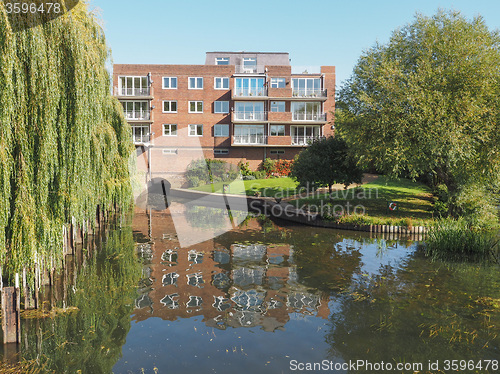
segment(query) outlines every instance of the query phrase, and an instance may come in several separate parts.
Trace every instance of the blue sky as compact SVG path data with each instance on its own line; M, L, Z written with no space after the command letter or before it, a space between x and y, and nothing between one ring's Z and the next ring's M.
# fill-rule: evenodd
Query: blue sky
M350 76L353 68L363 50L370 48L377 41L383 43L387 42L393 30L412 21L416 12L431 16L439 8L460 10L468 19L481 14L491 29L500 29L500 1L440 0L427 0L415 2L402 1L310 0L306 1L286 0L202 0L181 1L155 0L134 1L130 0L90 0L91 8L97 8L104 23L104 29L116 63L187 64L204 64L206 51L238 51L289 52L292 66L305 66L336 65L337 87Z

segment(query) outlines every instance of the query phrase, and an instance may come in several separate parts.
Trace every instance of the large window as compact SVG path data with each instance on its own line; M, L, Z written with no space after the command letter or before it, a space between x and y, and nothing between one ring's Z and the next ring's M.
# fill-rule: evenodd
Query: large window
M257 59L255 58L243 58L243 68L245 73L255 73L257 70Z
M324 121L326 117L322 112L322 103L318 102L292 102L291 108L293 117L292 115L293 120L306 121Z
M229 125L227 124L216 124L214 127L214 136L217 137L228 137L229 135Z
M286 86L286 82L285 78L271 78L271 88L285 88Z
M203 101L189 101L189 113L202 113L203 111Z
M148 101L123 101L122 104L124 111L125 117L130 120L150 120L150 110Z
M177 77L163 77L163 89L177 89Z
M137 144L147 143L150 142L150 133L149 126L147 125L142 125L140 126L132 126L133 142Z
M215 77L214 80L214 89L229 89L229 78L227 77Z
M177 124L163 124L163 136L177 136Z
M234 144L265 144L264 125L234 125Z
M285 102L283 101L272 101L270 107L270 111L273 112L285 112Z
M147 76L121 76L118 81L119 87L118 86L119 91L118 94L122 96L149 96L150 92L149 87L149 80Z
M237 120L261 120L259 121L265 120L264 103L259 101L252 102L252 101L245 102L236 102L235 107L234 118Z
M285 134L285 126L283 125L271 125L270 128L270 135L273 136L284 136Z
M163 112L166 113L177 113L177 101L172 101L168 100L170 101L163 101Z
M189 124L189 136L203 136L203 125L201 124Z
M229 101L215 101L214 104L214 113L229 113Z
M189 84L188 88L191 89L203 89L203 78L201 77L189 77L188 80Z
M310 144L314 140L319 138L321 134L321 126L291 126L292 145L305 145Z
M229 57L216 57L215 60L216 65L229 65Z
M321 89L321 78L292 78L292 88L293 96L304 97L315 97L324 96L323 92Z
M235 93L234 91L235 96L267 96L267 91L264 86L265 82L265 78L236 78L235 83Z

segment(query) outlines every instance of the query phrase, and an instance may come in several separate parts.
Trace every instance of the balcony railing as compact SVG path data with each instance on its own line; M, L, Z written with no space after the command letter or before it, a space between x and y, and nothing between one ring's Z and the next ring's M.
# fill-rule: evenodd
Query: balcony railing
M292 92L292 96L295 97L325 97L327 96L327 92L326 90L314 89L293 89Z
M115 95L120 96L132 96L136 97L145 96L150 96L151 91L150 87L144 88L126 88L120 87L122 88L115 87Z
M294 121L326 121L326 113L304 113L294 112L292 117Z
M312 143L313 141L323 139L321 138L325 138L322 136L292 136L292 145L308 145Z
M242 65L236 65L235 68L235 73L240 74L264 74L265 72L265 66L261 65L246 66Z
M124 111L125 117L126 119L131 120L150 120L151 116L151 114L150 110L140 110L138 111Z
M234 97L235 96L242 97L262 97L267 96L267 89L263 87L257 88L243 88L239 87L241 88L235 88L233 92Z
M257 145L262 145L266 144L267 138L267 136L263 135L253 135L249 134L251 135L237 135L233 136L233 144Z
M134 134L133 136L133 140L134 144L142 144L149 143L150 141L150 136L148 135L138 135Z
M234 120L262 121L267 120L267 112L263 111L235 111L234 114Z

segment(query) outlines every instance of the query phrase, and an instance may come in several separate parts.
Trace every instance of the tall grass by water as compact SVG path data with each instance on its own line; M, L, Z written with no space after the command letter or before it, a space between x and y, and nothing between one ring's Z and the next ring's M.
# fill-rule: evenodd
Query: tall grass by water
M499 238L494 232L475 229L463 218L454 220L450 218L438 220L430 231L425 246L425 252L427 256L434 260L486 262L499 262Z

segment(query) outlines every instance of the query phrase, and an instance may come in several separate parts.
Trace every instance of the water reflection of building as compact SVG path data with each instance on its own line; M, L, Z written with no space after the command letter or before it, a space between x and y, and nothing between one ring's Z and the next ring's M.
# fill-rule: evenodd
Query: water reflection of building
M140 226L151 233L151 251L141 251L145 259L144 278L140 287L133 319L139 321L155 316L167 320L200 316L207 325L220 329L231 327L249 327L260 326L265 330L272 331L285 325L290 320L289 313L299 313L327 318L329 314L328 300L315 293L311 293L308 289L297 281L296 268L292 261L293 248L288 244L267 245L248 242L221 245L222 240L211 239L187 248L181 248L176 238L174 225L168 211L164 212L153 212L149 215L149 227ZM257 221L250 221L245 230L261 231L261 228ZM139 222L148 216L144 212L136 214L136 218Z

